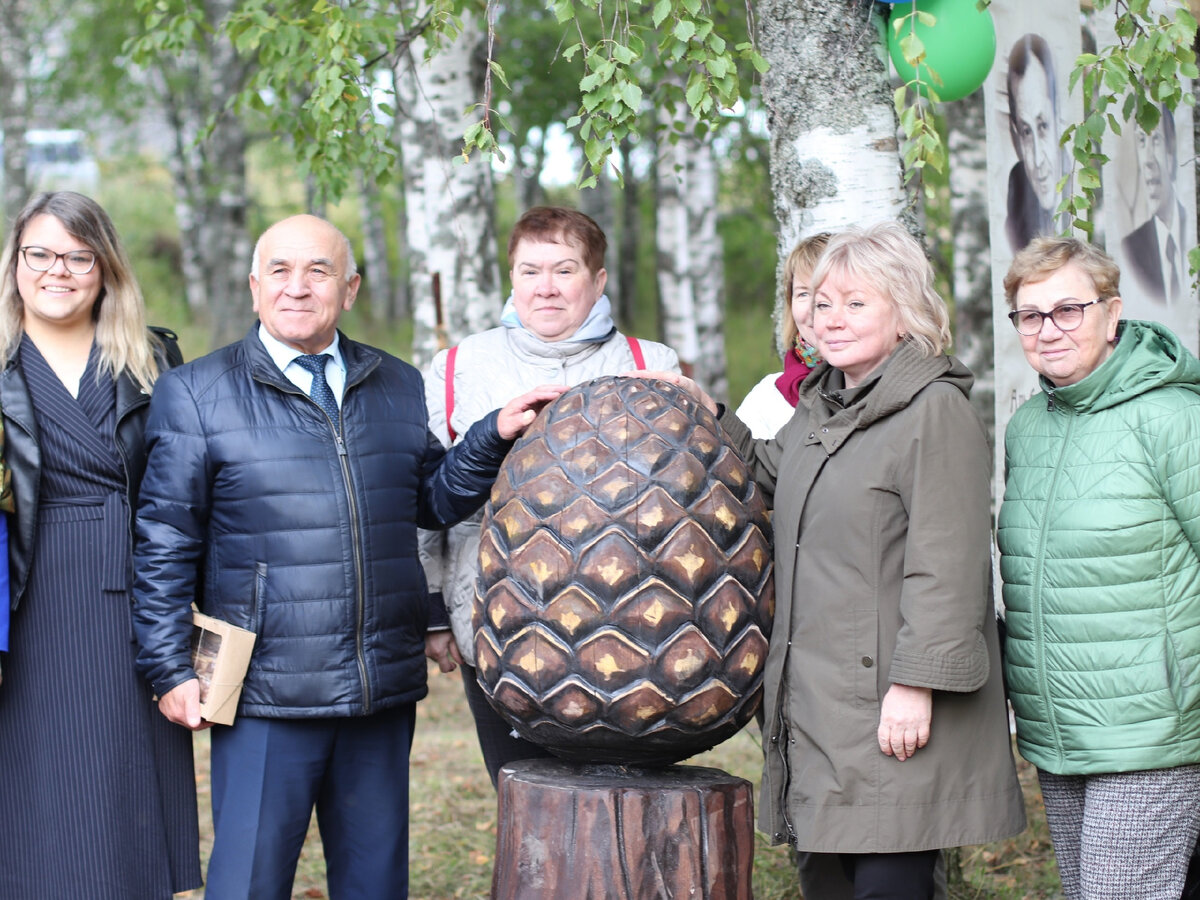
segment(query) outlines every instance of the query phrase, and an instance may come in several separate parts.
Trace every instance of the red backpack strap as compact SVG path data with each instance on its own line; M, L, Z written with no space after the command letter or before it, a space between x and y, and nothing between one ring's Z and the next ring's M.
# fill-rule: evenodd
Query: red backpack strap
M445 404L446 426L452 445L457 436L451 422L451 418L454 408L454 377L455 363L458 346L449 348L446 362L445 379Z
M645 370L646 368L644 356L638 339L634 337L628 336L626 338L633 356L635 364L636 370Z

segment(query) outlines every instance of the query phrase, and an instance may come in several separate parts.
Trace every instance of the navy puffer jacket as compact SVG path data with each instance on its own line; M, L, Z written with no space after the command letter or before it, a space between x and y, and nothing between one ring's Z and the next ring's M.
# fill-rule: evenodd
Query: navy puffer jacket
M140 647L138 666L160 696L194 675L189 663L190 605L194 597L201 611L259 634L239 706L241 715L272 717L321 717L363 715L419 699L427 693L424 640L429 614L428 596L417 554L417 528L442 528L470 514L482 504L510 443L499 437L494 413L470 431L462 445L447 453L428 429L421 376L413 367L389 355L339 336L347 373L342 412L343 436L337 436L324 412L279 371L259 339L256 325L245 339L164 375L156 384L146 431L148 456L137 520L135 626Z

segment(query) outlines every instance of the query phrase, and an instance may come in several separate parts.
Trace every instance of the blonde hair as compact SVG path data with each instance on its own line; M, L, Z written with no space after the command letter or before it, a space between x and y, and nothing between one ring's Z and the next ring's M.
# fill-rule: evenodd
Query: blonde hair
M815 293L825 279L836 272L861 280L890 301L896 308L906 340L914 344L926 358L946 352L951 344L949 317L945 304L934 288L934 273L920 244L898 223L887 222L867 227L849 228L831 238L813 274L811 288Z
M4 273L0 291L0 367L6 366L16 353L23 333L24 304L18 291L16 276L23 234L31 220L40 215L54 216L70 235L95 253L102 280L102 286L92 311L100 354L100 367L115 377L126 371L145 391L150 391L158 373L154 352L161 344L147 328L142 294L112 222L102 207L89 197L70 191L40 193L30 200L15 220L0 258L0 272Z
M1016 295L1023 285L1042 282L1073 261L1092 281L1099 298L1105 300L1119 295L1119 268L1111 257L1094 245L1074 238L1062 237L1040 237L1034 239L1016 254L1003 281L1006 302L1011 309L1016 309Z
M799 241L788 255L784 265L780 289L779 320L779 333L782 355L786 356L794 346L798 331L791 310L794 278L797 272L813 273L822 254L831 236L830 232L820 232Z

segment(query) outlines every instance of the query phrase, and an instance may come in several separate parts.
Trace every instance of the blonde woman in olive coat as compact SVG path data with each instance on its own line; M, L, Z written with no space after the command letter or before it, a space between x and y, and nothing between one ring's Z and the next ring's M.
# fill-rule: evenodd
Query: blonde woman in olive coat
M1011 751L990 585L989 452L982 428L967 400L972 375L945 350L949 343L947 316L921 247L897 224L885 224L835 235L813 274L815 332L824 361L802 385L797 413L773 441L753 441L744 425L726 411L721 420L767 492L774 492L777 609L765 675L764 774L758 823L773 839L812 853L836 854L858 897L928 900L933 891L933 870L939 848L989 842L1019 833L1026 821Z

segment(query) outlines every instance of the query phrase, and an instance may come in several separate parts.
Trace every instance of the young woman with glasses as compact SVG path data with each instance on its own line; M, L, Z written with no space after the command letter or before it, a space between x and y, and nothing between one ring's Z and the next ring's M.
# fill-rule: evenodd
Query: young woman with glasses
M173 334L147 329L141 294L110 218L96 202L74 192L39 194L19 213L0 260L0 402L17 511L10 517L11 633L0 700L0 896L37 900L76 896L114 900L158 900L200 885L197 818L190 732L168 722L154 708L149 687L136 673L131 614L131 519L145 459L141 440L151 390L160 371L180 360Z

